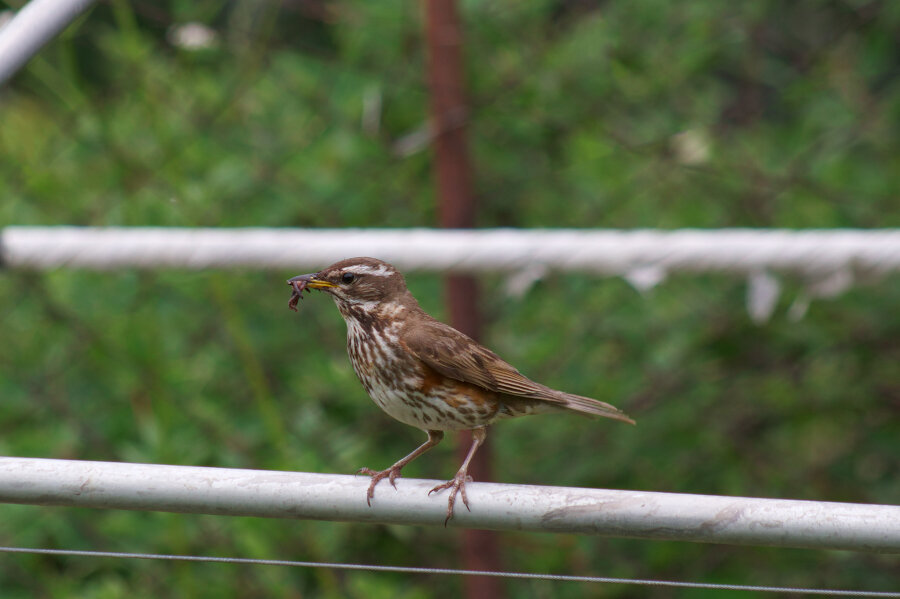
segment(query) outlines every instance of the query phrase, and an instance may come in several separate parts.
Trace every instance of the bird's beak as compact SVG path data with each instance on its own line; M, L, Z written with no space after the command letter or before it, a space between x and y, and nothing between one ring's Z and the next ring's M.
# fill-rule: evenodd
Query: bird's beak
M337 287L337 285L321 279L316 278L317 273L307 274L293 277L287 281L288 284L292 284L296 282L305 282L307 288L314 289L319 289Z

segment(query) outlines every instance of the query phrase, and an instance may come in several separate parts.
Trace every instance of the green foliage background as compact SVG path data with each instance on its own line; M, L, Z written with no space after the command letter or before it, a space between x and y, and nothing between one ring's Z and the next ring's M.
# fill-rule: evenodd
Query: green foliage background
M470 130L481 226L550 227L900 227L900 2L819 0L732 2L690 0L462 2L471 104ZM259 2L113 1L98 6L47 48L0 95L0 224L87 225L374 227L434 226L435 203L428 148L397 152L428 121L420 4L406 1ZM900 498L900 282L896 276L813 305L798 323L785 314L805 282L789 280L773 320L757 327L744 311L745 282L727 277L680 276L641 296L620 280L556 273L519 299L504 295L504 276L482 279L487 343L529 375L552 386L612 401L639 419L635 428L562 416L504 422L491 432L498 481L896 504ZM351 473L361 466L384 467L420 442L421 433L392 421L368 400L345 359L343 323L326 297L309 297L298 316L286 310L285 272L76 271L6 272L0 272L0 453L8 455ZM0 505L0 544L7 545L456 567L456 530L174 515ZM455 597L460 579L298 569L4 555L0 560L2 597ZM719 582L897 590L897 558L851 553L696 545L554 535L504 534L505 566L513 570ZM628 587L519 581L507 583L512 597L645 596ZM180 50L166 40L171 24L205 22L220 34L216 48ZM409 476L447 478L457 467L450 443L407 468ZM408 282L427 310L443 315L440 277L415 275ZM716 596L714 592L656 589L653 596ZM361 121L367 99L382 101L377 120Z

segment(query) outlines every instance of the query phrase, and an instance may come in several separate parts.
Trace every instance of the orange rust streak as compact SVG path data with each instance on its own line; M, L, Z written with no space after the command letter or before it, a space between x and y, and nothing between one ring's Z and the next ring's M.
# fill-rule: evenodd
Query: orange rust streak
M462 406L466 402L457 395L455 394L443 397L444 401L450 406L454 408L458 408Z
M423 373L423 378L419 389L423 394L430 395L436 391L440 393L441 397L450 407L458 408L468 404L473 404L478 407L490 406L496 410L497 398L495 393L476 385L444 376L426 364L420 363Z
M437 388L441 388L445 386L447 382L446 376L445 377L429 366L423 363L419 363L424 373L424 374L420 389L423 394L429 395Z
M479 386L460 381L450 380L452 386L453 392L444 398L447 404L455 409L470 404L479 408L488 407L495 409L497 408L496 394Z

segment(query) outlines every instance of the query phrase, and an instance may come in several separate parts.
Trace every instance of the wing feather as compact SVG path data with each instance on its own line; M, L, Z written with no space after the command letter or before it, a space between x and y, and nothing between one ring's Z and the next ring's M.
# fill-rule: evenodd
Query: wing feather
M594 399L561 392L530 380L496 354L450 326L435 320L429 320L424 323L420 321L405 331L401 339L411 353L442 375L485 388L498 393L543 401L580 413L606 417L631 423L635 422L614 406Z

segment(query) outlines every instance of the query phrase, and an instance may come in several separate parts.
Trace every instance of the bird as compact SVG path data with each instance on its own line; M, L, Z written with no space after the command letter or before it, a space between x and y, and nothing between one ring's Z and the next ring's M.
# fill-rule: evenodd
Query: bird
M499 420L531 414L564 412L603 417L631 424L635 421L613 405L594 399L556 390L531 380L492 351L461 332L427 314L408 289L403 275L389 263L371 257L356 257L339 261L315 273L296 276L286 281L294 289L288 306L295 310L304 290L317 290L331 295L347 327L347 350L352 367L369 396L385 412L396 420L425 431L428 440L385 470L360 469L357 473L372 476L365 499L370 507L377 484L386 478L394 487L403 467L441 442L446 431L471 430L473 440L466 456L454 478L431 489L429 495L449 488L446 524L453 516L457 493L467 509L471 511L466 493L469 463L486 438L488 426Z

